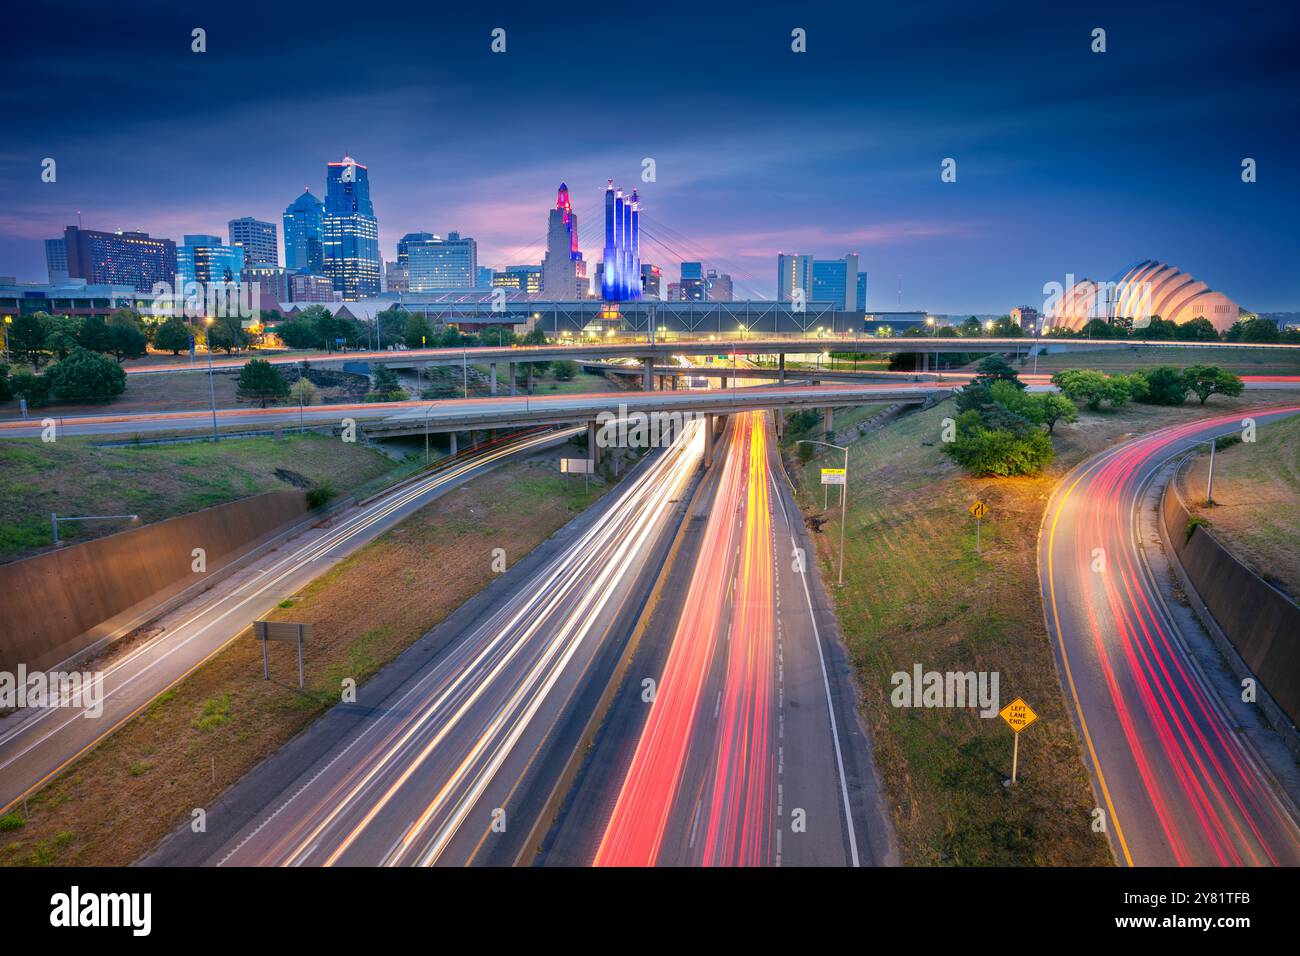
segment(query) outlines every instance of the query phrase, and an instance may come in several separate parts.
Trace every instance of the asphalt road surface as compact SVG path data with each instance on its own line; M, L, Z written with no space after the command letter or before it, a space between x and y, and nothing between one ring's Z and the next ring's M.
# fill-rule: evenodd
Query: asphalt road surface
M1188 643L1197 638L1181 632L1139 547L1138 520L1144 489L1165 463L1204 440L1241 429L1242 411L1233 414L1166 428L1110 449L1079 466L1065 479L1049 504L1040 538L1039 569L1049 633L1058 657L1067 701L1085 745L1087 761L1115 855L1121 865L1300 865L1300 834L1290 802L1273 785L1269 770L1243 733L1226 697L1217 692ZM1300 408L1279 406L1251 413L1261 427Z
M495 847L531 830L526 808L539 806L528 796L548 782L535 779L548 762L557 733L576 719L574 712L590 697L593 662L622 637L623 610L639 601L638 586L661 541L675 530L680 498L698 469L703 443L701 423L694 421L671 447L646 459L584 517L562 547L522 578L505 579L457 636L422 660L418 645L375 678L385 692L359 706L339 704L320 724L317 733L328 736L330 724L353 720L352 729L286 774L294 758L294 744L250 776L222 801L237 806L255 791L260 809L218 847L176 851L175 846L200 844L181 831L159 861L192 859L200 851L204 862L226 865L446 865L502 861ZM389 676L409 667L409 675L394 681ZM294 743L311 746L310 735Z
M144 707L160 693L222 649L279 602L295 594L315 578L445 492L477 476L515 454L534 452L569 438L576 430L572 429L503 442L491 448L471 454L433 474L409 484L298 535L158 621L159 633L96 669L102 672L104 681L103 713L98 718L85 717L81 706L20 710L0 720L0 808L5 808L41 784Z
M775 443L763 412L734 417L691 578L648 713L621 780L606 781L618 793L594 845L593 862L601 866L697 865L718 866L801 865L853 866L883 861L889 844L873 783L864 788L861 773L871 773L847 680L841 661L829 660L828 636L820 629L807 574L796 571L800 515L784 489Z

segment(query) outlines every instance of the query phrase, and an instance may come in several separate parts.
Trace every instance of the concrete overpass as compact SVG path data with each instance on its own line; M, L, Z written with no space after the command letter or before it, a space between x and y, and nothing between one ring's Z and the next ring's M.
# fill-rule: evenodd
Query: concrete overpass
M663 414L687 417L714 416L755 409L823 408L828 431L832 426L831 408L877 402L928 404L948 394L956 385L926 383L922 384L866 384L815 386L756 386L726 389L603 393L534 397L523 396L429 402L411 406L382 419L358 424L370 440L429 434L469 432L527 425L555 425L588 422L594 434L597 420L610 420L638 414Z

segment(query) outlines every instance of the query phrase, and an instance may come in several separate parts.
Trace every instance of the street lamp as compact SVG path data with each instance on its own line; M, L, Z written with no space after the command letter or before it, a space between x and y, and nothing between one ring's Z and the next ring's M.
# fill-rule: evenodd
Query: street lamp
M847 484L848 447L827 442L812 440L798 440L795 445L802 444L820 445L841 450L844 454L844 483L841 487L841 525L838 579L837 586L842 587L843 583L846 514Z
M120 515L65 516L61 517L55 513L51 513L52 544L59 548L62 543L59 538L58 527L59 522L89 521L98 520L128 520L135 522L139 520L138 514Z
M210 338L214 317L205 317L205 343L207 354L209 376L213 437L214 442L219 440L215 402L215 392L212 361L212 347Z

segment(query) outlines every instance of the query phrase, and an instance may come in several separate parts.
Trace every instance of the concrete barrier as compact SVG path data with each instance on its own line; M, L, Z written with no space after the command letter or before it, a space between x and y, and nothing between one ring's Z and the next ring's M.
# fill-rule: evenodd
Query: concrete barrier
M1178 491L1176 479L1165 488L1162 501L1162 518L1166 537L1193 588L1243 662L1294 725L1300 722L1300 608L1280 591L1276 590L1231 554L1204 525L1194 525L1189 533L1190 513Z
M218 572L307 517L308 510L303 491L282 491L257 495L0 566L0 670L13 671L22 662L30 669L48 669L97 649L145 622L154 609L187 591L204 587ZM195 572L196 549L203 549L204 572Z

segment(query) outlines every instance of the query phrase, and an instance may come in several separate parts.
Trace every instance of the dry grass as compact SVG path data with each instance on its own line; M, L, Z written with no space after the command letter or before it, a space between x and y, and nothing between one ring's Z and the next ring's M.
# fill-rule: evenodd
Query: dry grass
M222 792L338 701L343 677L353 677L359 685L492 580L491 549L502 547L512 565L598 496L605 485L593 482L589 498L583 483L566 480L552 471L553 463L536 459L507 465L436 500L307 587L293 606L276 611L279 618L313 624L313 638L305 650L306 689L297 689L296 654L291 644L271 645L271 681L262 681L261 645L246 634L168 692L28 800L28 815L23 827L0 836L0 865L126 865L141 857L197 807L210 806Z
M1132 434L1247 403L1217 399L1206 408L1131 406L1117 413L1084 416L1080 425L1058 427L1056 464L1042 477L1004 480L965 477L939 450L941 420L955 413L951 403L903 417L851 445L845 588L835 594L840 625L864 693L861 705L873 733L877 764L891 802L905 865L1105 865L1111 861L1105 840L1088 827L1094 800L1062 693L1044 624L1037 572L1037 536L1046 502L1061 476L1084 458ZM1002 785L1010 770L1012 734L999 718L982 719L973 710L897 709L890 705L891 675L918 663L927 671L998 671L1002 703L1022 696L1041 717L1022 739L1019 785L1013 790ZM817 469L831 460L819 457L795 477L805 514L821 511ZM838 552L838 509L832 507L817 546L824 573L833 575ZM982 554L975 554L975 528L966 508L978 498L991 508L982 528Z
M1209 522L1213 535L1261 576L1296 599L1300 599L1300 416L1258 427L1256 443L1236 443L1215 454L1214 508L1203 507L1208 466L1208 453L1197 458L1185 474L1181 485L1184 499Z

